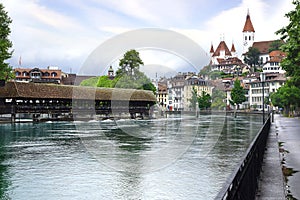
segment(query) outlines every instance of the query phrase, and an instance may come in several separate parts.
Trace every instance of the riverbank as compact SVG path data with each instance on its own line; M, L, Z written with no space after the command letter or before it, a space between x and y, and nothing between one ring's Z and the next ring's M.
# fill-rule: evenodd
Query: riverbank
M283 117L282 115L276 114L274 117L274 121L272 124L269 136L262 169L258 192L257 199L287 199L289 200L300 199L300 173L297 171L300 171L300 122L299 118L291 118Z

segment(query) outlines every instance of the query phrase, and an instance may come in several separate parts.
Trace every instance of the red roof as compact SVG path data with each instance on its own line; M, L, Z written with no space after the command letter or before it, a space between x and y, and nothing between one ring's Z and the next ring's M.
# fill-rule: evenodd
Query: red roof
M220 56L220 51L225 51L225 55L228 56L232 56L231 51L230 53L229 49L224 41L221 41L218 46L216 50L213 55L214 56Z
M281 62L283 58L287 57L285 56L287 55L283 52L279 50L274 50L276 51L273 51L269 53L270 58L269 62Z
M244 24L243 32L255 32L253 25L250 18L250 14L248 13L246 17L245 26Z
M270 48L272 43L277 40L272 40L270 41L266 41L254 42L252 46L252 47L257 49L259 50L261 54L265 54L269 53L269 48Z

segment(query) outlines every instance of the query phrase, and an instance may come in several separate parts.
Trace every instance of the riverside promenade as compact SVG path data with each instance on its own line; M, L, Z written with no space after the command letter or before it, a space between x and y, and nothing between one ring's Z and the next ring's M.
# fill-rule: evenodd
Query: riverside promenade
M286 199L300 199L300 172L296 172L291 175L293 176L286 176L286 182L282 172L282 166L290 171L300 171L300 118L288 118L281 115L274 115L274 121L271 126L270 134L267 143L267 148L265 153L261 176L260 179L258 192L257 199L284 200L286 195L289 197ZM279 150L279 142L280 144L280 153Z

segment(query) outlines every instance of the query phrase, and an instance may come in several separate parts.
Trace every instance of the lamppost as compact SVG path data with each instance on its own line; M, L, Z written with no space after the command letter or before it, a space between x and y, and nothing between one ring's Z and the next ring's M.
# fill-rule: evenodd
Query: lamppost
M265 74L263 71L260 75L260 79L262 84L262 104L263 118L263 125L265 121L265 111L264 107L265 109L264 102L264 88L265 78Z

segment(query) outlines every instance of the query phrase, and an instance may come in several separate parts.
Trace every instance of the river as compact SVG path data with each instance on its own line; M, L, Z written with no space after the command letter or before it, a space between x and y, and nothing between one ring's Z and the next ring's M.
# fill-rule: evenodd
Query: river
M235 117L217 114L201 115L197 118L191 115L171 115L166 118L147 120L112 120L80 122L59 122L0 124L0 199L28 199L32 200L49 199L71 200L88 199L214 199L224 183L236 167L244 153L262 125L262 118L257 115L242 115Z

